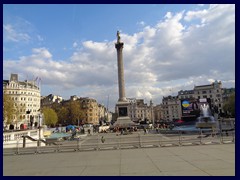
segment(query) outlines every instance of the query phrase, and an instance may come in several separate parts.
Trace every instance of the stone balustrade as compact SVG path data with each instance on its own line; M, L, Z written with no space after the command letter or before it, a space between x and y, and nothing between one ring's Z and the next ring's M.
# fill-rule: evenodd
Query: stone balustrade
M44 139L43 133L43 129L41 127L40 131L40 135L39 133L39 129L26 130L22 131L5 132L3 134L3 148L7 148L16 147L18 144L23 142L23 136L29 136L33 138L34 139ZM33 143L29 140L27 140L28 142L26 143L32 143L32 145L35 146L35 143L37 146L37 142L35 142Z

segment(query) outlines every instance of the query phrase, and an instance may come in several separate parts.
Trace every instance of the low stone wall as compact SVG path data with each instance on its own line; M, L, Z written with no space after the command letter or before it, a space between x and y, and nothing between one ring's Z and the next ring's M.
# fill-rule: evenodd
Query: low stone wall
M34 139L38 140L40 138L40 139L44 139L43 135L43 131L44 130L40 129L40 137L39 135L39 129L32 129L34 130L29 130L8 132L4 132L3 135L3 148L7 148L22 147L23 145L23 136L29 136L33 138ZM34 141L34 142L28 139L26 141L26 147L38 146L37 145L37 141ZM41 142L40 145L43 146L44 146L44 143Z

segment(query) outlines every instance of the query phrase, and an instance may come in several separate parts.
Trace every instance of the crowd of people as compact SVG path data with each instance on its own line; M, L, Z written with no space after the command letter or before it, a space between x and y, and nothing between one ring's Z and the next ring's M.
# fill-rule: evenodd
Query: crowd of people
M142 131L143 129L144 134L148 134L149 132L149 130L153 130L155 129L158 134L160 130L167 130L172 129L174 125L172 124L162 123L158 123L160 124L156 124L153 126L138 126L126 127L122 127L118 126L102 130L103 131L98 131L100 130L99 127L85 128L87 127L79 126L69 125L65 127L56 127L56 129L52 132L57 133L65 132L71 134L71 135L73 139L77 134L84 134L91 135L98 132L101 133L106 133L115 132L117 136L118 135L123 135L132 134L133 132Z

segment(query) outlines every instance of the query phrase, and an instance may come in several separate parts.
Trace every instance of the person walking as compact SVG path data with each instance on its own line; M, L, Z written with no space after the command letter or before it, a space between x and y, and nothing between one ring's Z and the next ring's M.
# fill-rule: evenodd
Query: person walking
M105 139L103 135L101 138L101 142L104 143L105 141Z

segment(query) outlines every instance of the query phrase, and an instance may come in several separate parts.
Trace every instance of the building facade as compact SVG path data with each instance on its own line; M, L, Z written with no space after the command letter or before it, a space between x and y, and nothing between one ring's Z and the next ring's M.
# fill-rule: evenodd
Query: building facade
M182 99L180 100L185 99L190 99L195 97L194 92L194 90L182 90L178 92L178 95L179 99Z
M216 81L208 85L194 86L194 98L196 99L200 99L207 98L211 99L211 105L212 105L211 109L213 109L215 107L217 108L219 113L222 113L223 111L223 97L222 97L224 90L223 90L221 81Z
M41 106L44 107L51 107L54 103L58 103L60 104L63 100L63 98L61 96L57 95L50 94L47 96L42 96L41 99Z
M154 118L153 105L152 101L150 101L150 105L146 105L148 104L144 102L144 99L129 98L127 99L129 102L128 111L128 115L131 119L132 121L137 122L144 121L146 120L152 123L154 122Z
M159 121L163 120L164 116L163 118L163 113L162 108L163 110L162 106L164 105L160 104L155 106L154 105L153 110L155 122L161 122Z
M168 97L163 97L162 102L162 108L161 119L168 121L171 121L176 120L181 118L181 103L178 97L179 96L166 96Z
M223 102L226 102L232 94L235 94L235 88L223 88L222 92L223 92L222 96Z
M14 107L16 111L15 115L13 115L12 120L12 125L14 125L14 129L19 129L21 124L26 124L24 125L32 126L37 125L38 122L39 124L40 110L40 102L41 98L40 93L40 89L35 81L19 81L18 78L18 74L11 74L10 79L11 80L3 80L3 91L4 93L9 95L12 99L14 102Z
M99 110L97 101L94 99L86 97L81 97L77 100L79 100L81 109L83 111L82 120L84 124L89 124L98 125L99 123Z
M190 102L195 102L200 100L198 99L206 99L211 102L210 103L212 112L216 112L217 108L217 112L220 116L224 112L223 107L224 103L228 98L231 94L235 92L235 88L222 88L222 84L221 81L216 81L212 83L205 85L196 86L191 90L181 90L178 92L178 96L171 96L163 97L162 102L162 103L154 107L154 117L157 123L157 121L159 121L163 120L172 121L176 119L181 119L185 117L182 110L182 104L181 104L184 100L188 100Z

